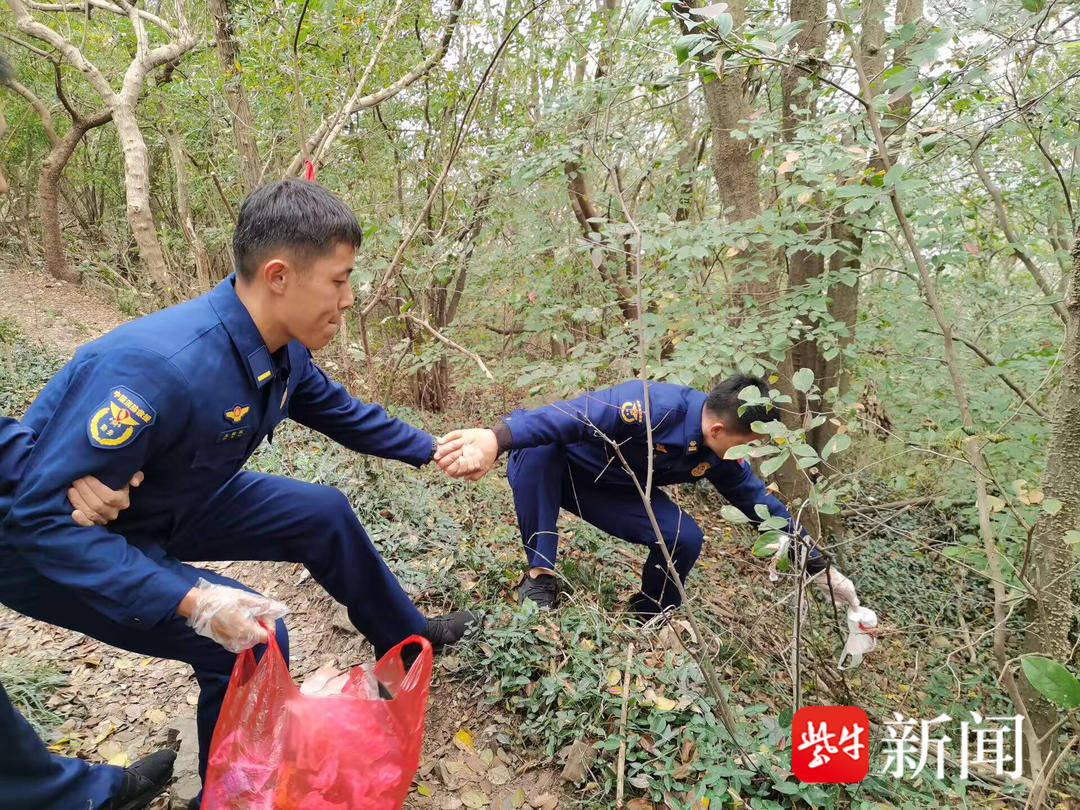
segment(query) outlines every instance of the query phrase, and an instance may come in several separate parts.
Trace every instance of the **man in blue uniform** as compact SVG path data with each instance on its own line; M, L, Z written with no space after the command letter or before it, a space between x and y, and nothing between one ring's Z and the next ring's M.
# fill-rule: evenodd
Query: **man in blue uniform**
M80 348L35 399L22 421L37 437L0 529L0 601L17 611L140 653L190 662L201 688L198 710L201 771L234 658L229 651L252 646L266 636L256 621L277 616L277 604L249 592L232 579L186 564L193 560L265 560L301 562L332 596L347 607L350 619L380 655L409 634L424 634L436 648L457 641L479 617L466 611L428 619L413 605L368 538L345 496L334 488L240 470L254 449L286 416L319 431L351 449L420 466L432 458L437 441L429 434L389 416L380 406L359 401L325 375L310 354L330 342L353 299L349 277L362 232L354 216L338 198L317 184L295 179L271 183L251 193L240 210L233 242L236 272L206 295L129 323ZM71 481L88 474L117 489L138 469L147 475L127 510L108 526L73 527L65 494ZM284 623L276 622L279 644L288 655Z
M651 547L642 572L641 590L630 598L629 611L642 620L681 603L679 592L671 578L641 497L614 449L613 441L644 488L649 457L642 381L636 380L531 410L515 410L490 429L455 430L440 446L437 457L441 468L474 479L488 470L499 453L509 450L507 471L529 567L518 587L519 601L529 599L546 608L557 602L557 581L554 574L558 545L557 516L563 508L618 538ZM738 393L751 385L767 398L768 386L759 378L739 374L722 382L709 395L685 386L650 382L648 387L652 429L653 483L651 506L678 575L683 582L699 556L704 534L692 517L676 505L660 487L705 479L756 525L763 520L754 508L760 506L788 521L788 533L797 533L787 508L769 492L745 462L723 459L727 450L756 439L751 423L775 419L764 404L747 406ZM853 584L828 564L819 550L810 549L807 568L813 582L831 591L834 598L858 606Z
M0 725L5 743L4 756L0 757L0 810L11 810L44 807L61 807L63 801L72 807L97 807L101 810L139 810L146 807L164 788L172 774L175 752L167 749L156 751L125 768L101 764L91 765L83 760L51 753L11 703L0 683ZM0 516L5 508L5 502L19 479L33 443L33 433L10 417L0 417ZM95 478L83 478L71 485L73 519L82 526L115 517L117 507L123 508L127 498L126 487L119 491L106 490Z

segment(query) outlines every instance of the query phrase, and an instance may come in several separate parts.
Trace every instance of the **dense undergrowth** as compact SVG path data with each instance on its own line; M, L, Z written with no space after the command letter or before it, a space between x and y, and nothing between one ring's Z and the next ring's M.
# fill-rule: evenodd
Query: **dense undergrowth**
M871 775L859 784L844 786L801 784L790 775L792 694L789 668L792 615L791 583L769 584L762 562L749 554L754 537L725 523L706 488L685 488L679 497L706 530L706 550L690 581L690 606L708 637L698 640L678 615L667 627L634 628L619 612L634 587L644 554L573 518L565 524L562 565L564 604L553 613L518 608L510 599L523 565L509 488L499 470L474 486L444 478L437 472L355 455L304 428L288 423L257 451L248 467L340 487L397 574L411 588L424 611L479 606L489 616L483 636L460 647L440 671L475 697L511 710L521 723L500 731L499 743L527 751L540 763L580 759L584 777L566 791L584 806L611 806L615 795L617 748L626 737L626 796L640 796L675 807L740 807L926 807L1016 800L1022 787L934 778L926 771L915 779L883 773L882 725L871 729ZM864 602L878 610L887 631L862 668L842 675L834 670L842 640L823 604L813 603L803 649L803 704L855 703L878 725L899 712L911 718L1009 714L1011 707L994 680L989 635L971 630L985 622L990 593L977 568L942 564L971 521L967 509L925 473L918 486L939 500L889 517L851 511L843 557L858 582ZM10 324L4 324L0 402L5 412L19 413L61 361L24 342ZM720 671L742 746L752 761L740 761L720 723L694 655L708 655ZM52 674L20 669L17 661L6 663L2 676L18 704L33 711L60 681ZM889 471L859 480L860 507L912 495L891 490ZM400 408L396 414L435 432L451 426L453 413L433 418ZM623 672L632 645L626 729L620 730ZM857 441L855 455L881 453L880 440L865 435ZM37 710L33 718L48 725L58 719Z

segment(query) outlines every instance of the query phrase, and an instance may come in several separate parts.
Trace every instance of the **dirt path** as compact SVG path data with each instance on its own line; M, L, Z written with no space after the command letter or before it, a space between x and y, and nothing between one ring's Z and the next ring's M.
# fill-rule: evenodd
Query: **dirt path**
M0 272L0 319L12 319L25 336L50 348L66 357L71 355L78 346L100 335L126 320L115 304L91 293L81 286L57 280L35 271L7 269Z
M54 752L122 765L164 745L180 748L171 805L181 808L197 788L194 716L198 690L187 664L145 657L112 648L80 634L34 621L0 606L0 657L61 672L67 680L48 700L47 707L65 720L46 737ZM527 752L508 753L493 740L498 731L515 726L515 719L481 704L449 674L456 663L452 658L437 663L429 707L424 750L416 784L406 808L552 808L558 806L558 777L550 768L540 768ZM229 563L208 565L290 605L290 640L293 675L298 679L321 666L347 667L372 660L371 647L350 627L341 610L297 564ZM115 304L76 285L59 282L37 272L0 271L0 319L14 323L23 337L67 358L76 348L127 319ZM170 806L170 799L163 796L152 808L162 810Z

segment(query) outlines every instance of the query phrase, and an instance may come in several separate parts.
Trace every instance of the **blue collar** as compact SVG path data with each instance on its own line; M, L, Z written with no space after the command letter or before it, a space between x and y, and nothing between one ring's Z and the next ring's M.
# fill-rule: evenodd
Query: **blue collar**
M703 411L707 395L695 389L689 389L686 395L686 415L683 430L684 452L689 453L698 453L709 450L705 445L701 427Z
M224 326L240 356L245 360L255 386L260 389L274 379L275 371L283 372L286 377L289 371L288 349L285 345L272 357L259 331L245 306L237 294L235 288L235 272L220 282L208 295L211 305Z

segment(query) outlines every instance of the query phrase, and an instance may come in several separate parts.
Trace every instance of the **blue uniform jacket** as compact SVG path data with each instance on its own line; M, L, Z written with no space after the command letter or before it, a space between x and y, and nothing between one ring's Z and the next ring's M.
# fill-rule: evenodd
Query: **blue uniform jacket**
M33 434L31 430L10 417L0 417L0 518L5 513L3 497L13 491L20 477L33 445Z
M511 449L555 443L565 444L569 461L593 474L597 480L620 488L634 486L610 444L602 438L602 433L619 443L621 451L643 487L647 471L647 446L642 382L634 380L567 400L555 402L532 410L515 410L503 419L511 432ZM767 506L770 514L787 518L791 532L791 514L744 462L721 459L705 445L701 428L702 412L707 395L690 387L650 381L649 392L654 454L653 484L660 486L690 482L704 477L734 506L756 524L762 521L753 509L758 503Z
M232 275L207 294L128 323L82 347L40 392L21 422L35 436L31 450L11 450L24 467L0 530L0 555L15 552L44 576L62 585L115 621L149 626L171 616L190 585L155 561L166 555L175 530L240 469L259 443L287 416L357 451L420 466L433 456L433 436L388 415L380 405L358 401L316 365L307 349L293 340L272 355L236 293ZM107 526L79 527L72 522L66 492L76 478L92 474L112 488L120 488L141 468L146 480L132 495L132 506Z

